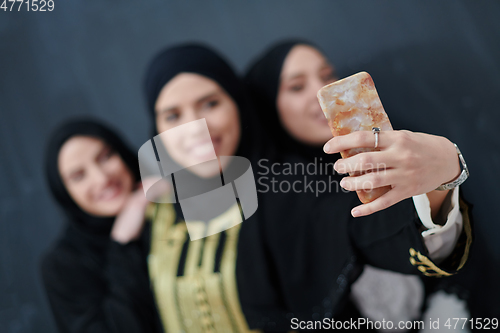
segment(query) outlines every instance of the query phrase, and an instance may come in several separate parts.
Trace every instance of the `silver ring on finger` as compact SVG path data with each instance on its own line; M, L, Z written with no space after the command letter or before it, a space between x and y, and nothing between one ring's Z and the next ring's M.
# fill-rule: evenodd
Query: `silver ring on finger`
M373 134L374 132L375 138L375 142L374 149L377 149L379 144L379 135L380 131L381 131L379 127L373 127L372 130Z

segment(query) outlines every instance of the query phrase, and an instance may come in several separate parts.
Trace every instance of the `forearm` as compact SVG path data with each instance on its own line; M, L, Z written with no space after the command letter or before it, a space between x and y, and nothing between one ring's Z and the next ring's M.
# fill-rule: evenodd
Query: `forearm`
M354 219L350 222L351 236L355 246L364 262L378 268L386 269L406 274L416 273L415 267L409 262L409 249L413 248L425 253L425 245L418 229L418 220L412 200L406 199L384 210L368 216Z
M447 178L442 184L450 183L459 177L461 173L460 161L456 151L455 145L450 141L443 137L439 138L444 142L443 147L443 157L447 157L446 159L447 163L445 168L447 172ZM450 190L444 191L435 190L430 192L426 193L429 200L429 204L431 209L431 214L432 220L436 218Z
M447 196L450 190L446 191L440 191L434 190L434 191L426 193L428 200L429 198L429 203L431 211L431 216L434 221L436 219Z

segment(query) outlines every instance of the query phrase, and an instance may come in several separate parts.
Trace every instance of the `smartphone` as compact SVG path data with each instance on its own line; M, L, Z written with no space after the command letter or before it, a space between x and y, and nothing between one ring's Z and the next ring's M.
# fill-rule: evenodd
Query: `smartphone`
M373 81L370 75L365 72L361 72L348 77L325 86L319 90L317 96L330 128L334 137L351 133L355 131L372 131L372 127L378 127L382 131L387 131L392 130L392 126L380 100ZM392 186L386 186L369 190L358 190L357 193L359 198L362 203L368 203L376 199L389 191ZM356 148L341 152L342 159L364 152L377 151L380 149L370 148ZM381 164L366 167L370 168L370 172L374 170L378 170L384 173L385 165ZM358 176L367 172L352 172L349 176Z

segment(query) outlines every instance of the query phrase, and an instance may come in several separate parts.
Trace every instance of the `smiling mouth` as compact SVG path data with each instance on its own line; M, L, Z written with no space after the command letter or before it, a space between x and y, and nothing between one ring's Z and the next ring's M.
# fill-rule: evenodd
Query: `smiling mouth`
M110 201L114 199L119 196L122 192L123 188L121 183L114 183L116 184L111 184L101 191L99 195L95 198L99 201Z
M318 114L313 115L313 119L317 122L321 124L328 125L328 121L324 115L322 111L321 113L316 113Z
M212 139L212 143L215 151L215 153L218 157L220 151L221 145L221 141L223 140L219 137Z
M192 156L196 158L203 158L210 157L212 156L217 145L211 140L205 140L207 141L200 142L192 145L187 149L187 153Z

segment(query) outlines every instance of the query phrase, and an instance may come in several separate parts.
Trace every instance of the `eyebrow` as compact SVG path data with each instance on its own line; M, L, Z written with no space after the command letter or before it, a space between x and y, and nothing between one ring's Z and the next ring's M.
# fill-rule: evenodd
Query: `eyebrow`
M156 115L161 115L161 114L169 112L177 109L177 106L173 106L171 107L165 108L158 111L156 111Z
M198 99L195 104L197 104L197 105L202 103L209 99L210 99L218 95L220 92L218 90L207 94L204 96Z
M294 74L288 76L288 77L286 76L282 79L287 80L292 80L302 77L306 76L302 73L296 73Z
M207 94L196 100L195 105L198 105L211 98L218 95L220 92L217 90ZM163 109L156 112L157 115L161 115L161 114L165 113L178 109L178 106L176 105L169 107Z

